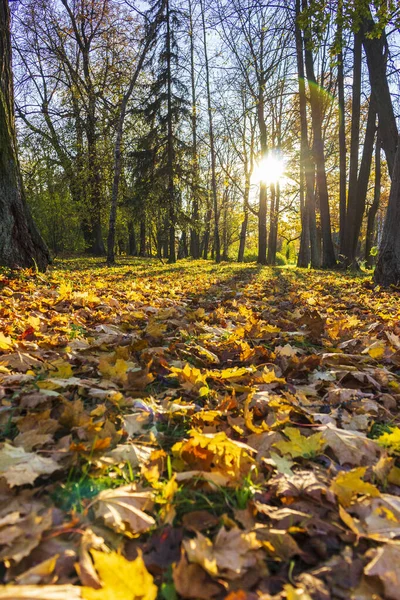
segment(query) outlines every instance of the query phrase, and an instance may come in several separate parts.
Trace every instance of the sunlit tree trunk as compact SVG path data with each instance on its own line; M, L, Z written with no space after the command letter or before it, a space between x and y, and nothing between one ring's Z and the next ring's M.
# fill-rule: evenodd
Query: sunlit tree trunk
M197 133L197 103L195 81L195 57L194 36L193 13L193 8L192 1L189 0L190 54L191 88L192 103L191 114L192 140L192 157L191 174L192 178L191 185L191 211L192 225L190 231L190 250L191 256L195 259L200 259L199 206L199 167Z
M209 66L206 29L205 18L204 4L202 0L200 0L200 4L202 16L203 34L204 52L206 79L207 104L208 110L209 134L211 162L211 189L213 202L214 222L214 241L215 261L219 264L221 257L219 227L219 217L216 173L216 159L214 135L211 96Z
M305 64L309 83L311 112L313 135L313 142L314 158L316 166L316 174L319 197L321 220L322 246L322 267L329 268L336 266L336 261L332 237L329 202L326 172L324 144L322 134L322 103L321 92L318 87L315 76L312 53L306 42L305 47Z
M306 104L305 78L302 34L298 21L301 9L300 0L296 0L296 20L295 24L296 42L296 51L299 86L300 124L301 145L300 154L300 165L304 173L305 183L305 191L304 218L302 221L302 229L306 228L301 238L302 245L310 241L310 248L311 266L314 268L319 268L321 263L320 256L320 245L318 240L316 222L316 205L314 189L314 167L312 163L308 139L307 111ZM298 264L299 267L308 267L308 250L302 246L299 255L302 259Z
M346 131L345 108L344 73L343 36L343 0L338 0L338 8L337 41L340 49L338 53L338 76L337 74L338 88L339 116L339 241L340 255L344 249L346 215L347 203L346 199L347 177L347 173L346 156L347 152L346 145Z
M45 270L50 260L48 249L35 226L26 203L18 159L15 127L13 85L11 58L10 27L10 17L8 0L0 0L0 265L11 267L37 267L41 270Z

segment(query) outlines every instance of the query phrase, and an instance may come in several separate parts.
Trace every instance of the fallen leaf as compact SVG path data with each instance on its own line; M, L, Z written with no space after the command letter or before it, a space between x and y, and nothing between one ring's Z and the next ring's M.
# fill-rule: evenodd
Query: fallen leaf
M378 577L383 583L386 598L393 600L400 600L400 572L399 568L400 562L400 544L392 543L394 544L388 544L376 550L376 554L372 561L365 567L364 571L367 576Z
M156 524L154 518L145 513L144 510L151 510L153 503L153 493L149 491L140 491L139 493L133 485L127 485L119 488L101 491L91 504L94 508L96 516L102 518L107 525L118 532L130 537L142 532L146 531Z
M92 550L91 554L93 558L95 568L98 573L103 588L97 590L87 587L82 587L82 599L87 600L155 600L157 596L158 590L157 586L153 583L153 578L147 570L141 556L139 556L133 561L128 561L122 556L114 552L108 554L103 552Z
M34 483L39 476L48 475L61 468L53 459L44 457L34 453L26 452L23 448L15 447L5 442L0 452L0 477L4 477L11 487Z
M365 467L359 467L347 472L342 472L338 474L331 485L331 489L337 495L339 502L345 507L349 507L354 497L361 494L369 496L376 497L380 495L378 488L371 484L362 480L366 472L367 468Z

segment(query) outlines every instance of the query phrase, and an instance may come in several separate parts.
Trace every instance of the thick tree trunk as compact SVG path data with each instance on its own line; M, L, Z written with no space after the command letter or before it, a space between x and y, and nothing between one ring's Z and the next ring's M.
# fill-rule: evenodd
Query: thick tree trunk
M392 174L392 182L387 212L384 227L382 240L379 251L377 265L374 276L375 283L385 286L396 285L400 285L400 235L399 235L400 221L400 140L398 140L397 149L394 162Z
M375 152L375 173L374 196L373 202L368 212L366 237L365 254L366 265L370 270L373 266L374 262L374 258L371 253L371 251L374 245L375 231L375 219L379 207L381 192L381 142L378 131Z
M50 260L49 252L43 240L35 227L25 200L24 192L17 154L14 115L13 85L11 59L10 26L10 18L8 0L0 0L0 264L9 267L37 267L41 270L45 270Z
M368 33L375 27L372 18L364 21L363 27L364 31L363 44L367 59L368 68L371 90L376 102L377 111L379 119L379 126L383 149L385 153L388 166L389 174L392 176L396 151L398 140L398 134L392 101L391 94L388 83L386 70L388 50L387 41L385 32L382 33L380 37L367 37Z

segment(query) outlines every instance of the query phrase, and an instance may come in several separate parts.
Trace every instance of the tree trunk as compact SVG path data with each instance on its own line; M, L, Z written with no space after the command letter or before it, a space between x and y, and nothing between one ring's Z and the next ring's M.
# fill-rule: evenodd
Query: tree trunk
M301 227L300 245L297 262L297 268L307 268L310 262L310 237L309 222L308 207L305 201L304 178L304 172L303 165L300 163L300 205Z
M372 18L366 19L363 24L363 44L366 55L371 89L375 99L379 121L379 126L383 149L385 153L390 176L392 176L396 151L398 140L398 134L390 90L388 83L386 70L388 50L387 41L385 31L378 37L367 38L367 34L375 27Z
M275 184L271 184L270 188L271 190L271 198L270 221L270 227L268 243L268 252L267 261L268 265L275 265L276 263L277 242L278 226L279 207L280 199L280 189L279 182Z
M376 128L376 116L375 99L371 97L368 113L368 117L362 156L357 183L357 194L354 203L348 206L347 222L348 226L346 236L348 237L347 256L347 262L348 266L356 266L356 259L357 249L365 207L371 168Z
M214 138L211 96L209 70L205 18L204 5L202 0L200 0L200 4L202 16L204 50L206 78L207 104L208 109L209 123L210 155L211 153L211 188L213 201L214 221L214 240L215 260L218 264L221 260L220 244L219 225L219 219L216 174L216 158Z
M137 246L136 239L135 229L133 221L129 221L128 224L128 255L133 256L137 256L138 252Z
M312 163L308 139L307 108L306 103L305 80L303 49L303 42L301 30L298 21L301 9L300 4L300 0L296 0L296 19L295 23L296 45L296 53L298 73L299 89L300 120L301 136L300 163L304 173L305 181L305 220L302 221L302 226L308 228L302 235L303 244L310 239L310 246L311 266L314 268L320 268L320 246L317 237L315 198L314 187L315 169ZM303 258L308 256L308 250L302 247L302 254ZM299 266L308 267L308 263Z
M352 260L350 256L352 248L354 244L353 238L355 234L354 227L354 216L358 199L357 189L358 173L360 125L361 103L361 76L362 54L362 41L361 32L354 33L353 65L352 102L352 109L351 132L350 155L349 181L345 228L345 234L343 244L340 248L340 253L343 258L343 265L347 267L352 264Z
M191 256L195 259L199 259L201 256L200 252L199 213L199 166L197 144L197 105L195 79L195 52L194 43L193 20L193 9L191 0L189 0L190 54L191 82L192 109L191 114L192 140L192 166L191 197L192 219L192 225L190 231L190 250Z
M144 216L142 216L140 223L140 243L139 256L142 257L146 257L146 221Z
M342 23L343 15L343 0L338 0L338 16L337 37L340 50L338 54L338 90L339 112L339 242L340 254L344 248L346 216L347 205L346 198L347 171L346 164L346 133L345 110L344 72L343 39L343 27Z
M395 285L396 286L400 284L400 238L399 234L400 222L400 144L398 139L397 149L392 174L392 182L387 212L384 227L382 239L378 255L377 265L374 276L375 283L385 286Z
M14 111L14 101L11 56L10 27L10 17L8 0L0 0L0 264L9 267L36 267L41 270L45 270L50 260L49 252L46 245L37 230L32 219L25 199L22 179L17 155Z
M248 222L249 215L248 213L248 209L246 206L244 209L243 221L242 222L240 233L239 247L238 254L238 262L243 262L244 260L244 256L246 241Z
M313 57L309 45L308 34L305 37L305 62L307 77L309 82L311 113L313 133L314 138L313 143L314 156L316 167L317 186L318 188L320 208L323 252L322 259L322 266L325 268L331 268L336 265L336 261L331 231L331 227L329 201L327 183L325 161L324 145L322 133L322 97L316 81L314 70ZM303 0L303 7L307 7L307 1Z
M379 207L381 192L381 142L378 131L375 152L375 174L374 197L373 202L368 212L365 252L366 267L372 270L374 259L371 252L374 245L375 229L375 219Z
M112 187L108 237L107 244L107 264L112 266L115 262L115 256L114 252L115 240L115 233L117 214L119 187L122 169L122 144L124 124L125 120L128 103L133 92L137 80L140 74L147 55L152 44L157 28L165 7L165 2L163 2L145 37L140 55L127 89L122 99L119 111L114 148L113 183Z

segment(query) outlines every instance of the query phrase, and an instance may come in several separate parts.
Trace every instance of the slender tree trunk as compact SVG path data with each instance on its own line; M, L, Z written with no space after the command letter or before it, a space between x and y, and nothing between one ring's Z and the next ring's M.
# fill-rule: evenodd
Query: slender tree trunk
M190 38L190 57L191 79L192 113L191 111L192 141L192 170L191 193L192 225L190 231L190 251L191 255L195 260L200 258L199 207L199 168L197 142L197 104L195 80L195 56L192 1L189 0L189 16Z
M371 251L374 245L375 229L375 219L379 207L381 192L381 143L378 130L376 142L375 155L375 174L374 197L373 202L368 212L366 237L365 254L366 266L371 270L373 266L374 258L371 254Z
M354 245L355 225L354 220L358 198L357 184L358 180L359 148L361 104L361 76L362 54L362 37L360 32L354 33L353 59L352 109L350 156L349 181L345 228L345 233L343 245L340 249L340 253L343 257L343 265L347 267L354 264L351 249Z
M312 162L308 139L307 111L306 98L302 32L299 25L298 20L301 10L300 0L296 0L296 20L295 24L296 42L296 51L299 85L300 124L301 134L300 165L303 169L305 180L305 190L306 194L305 203L305 218L302 225L308 229L302 237L303 243L307 242L309 237L310 242L311 258L311 266L314 268L319 268L321 264L320 251L320 246L318 240L316 222L316 205L314 187L315 170ZM305 249L302 249L302 256L307 257L309 252ZM309 263L300 266L307 267Z
M371 168L376 128L376 111L374 98L371 96L368 114L367 124L362 156L357 184L357 194L356 201L352 207L348 206L348 221L349 225L348 232L349 239L348 254L348 264L352 266L357 266L356 261L357 248L362 225L363 216L365 211L366 199Z
M111 202L107 248L107 264L112 266L115 262L114 248L115 246L115 231L117 215L119 188L122 169L122 149L123 131L128 103L130 99L148 53L152 44L157 28L165 7L164 1L155 19L152 23L146 35L140 55L127 89L122 99L119 112L114 149L113 181L111 197Z
M279 183L275 184L271 184L270 188L271 194L270 222L270 226L268 242L268 248L267 265L275 265L276 263L277 240L278 226L279 203L280 195L280 188Z
M219 217L217 192L216 169L216 157L214 139L212 109L210 83L207 41L205 21L205 16L203 0L200 0L200 4L202 16L203 34L204 51L206 78L207 104L208 109L209 125L210 152L211 156L211 188L213 201L214 221L214 240L215 260L218 264L221 260L220 244L219 225Z
M128 254L131 256L137 256L138 252L136 240L136 237L134 223L132 220L128 222Z
M300 164L300 205L301 227L300 245L297 263L297 268L307 268L310 262L311 255L310 254L310 233L308 207L305 201L304 169L302 164Z
M322 133L322 99L321 92L318 87L315 76L312 52L309 46L308 34L306 28L305 41L305 62L307 77L309 82L311 113L313 133L313 146L320 206L322 241L323 250L322 255L322 266L325 268L333 268L336 264L336 260L332 238L331 227L329 202L326 173L324 145ZM307 0L303 0L303 7L307 8Z
M146 255L146 223L145 216L142 216L140 223L140 243L139 256L141 257L145 257Z
M207 211L206 218L206 223L204 235L203 240L203 249L202 247L203 253L203 258L206 260L208 257L210 238L210 226L212 215L212 210L210 207Z
M0 265L11 267L36 267L41 270L45 270L50 260L48 249L35 226L26 203L22 179L17 154L14 109L14 100L11 55L10 28L10 17L8 0L0 0Z
M267 186L266 182L262 181L260 183L258 217L258 257L257 262L263 265L267 265ZM267 153L267 132L264 113L264 82L259 84L259 94L257 108L258 123L260 132L260 136L261 158L264 159Z
M400 223L400 140L398 140L397 149L392 174L392 182L387 212L384 227L382 239L378 255L377 265L374 276L375 283L385 286L395 285L396 286L400 284L400 237L399 233Z
M172 77L171 54L171 21L169 0L166 1L166 18L167 28L166 39L167 69L167 126L168 130L167 147L168 191L169 207L168 206L169 218L169 250L168 263L176 263L176 234L175 230L176 224L175 188L174 177L175 173L174 164L173 124L172 105Z
M346 197L347 169L346 166L346 140L345 103L344 80L344 60L342 47L343 45L343 27L342 23L343 15L343 0L338 0L338 17L337 36L340 49L338 56L338 89L339 111L339 246L341 255L344 248L346 215L347 206Z
M387 64L388 48L385 30L379 37L368 37L368 33L375 27L372 18L366 19L363 24L363 44L366 55L371 89L375 99L379 121L379 126L382 143L382 147L385 153L390 176L392 176L397 145L398 143L398 133L394 111L387 76Z

